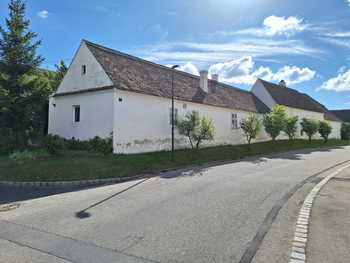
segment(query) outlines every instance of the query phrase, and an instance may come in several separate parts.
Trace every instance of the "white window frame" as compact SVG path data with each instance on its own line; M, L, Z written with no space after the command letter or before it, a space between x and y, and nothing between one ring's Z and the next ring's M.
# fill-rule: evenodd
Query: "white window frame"
M234 130L241 128L239 126L238 118L238 114L236 113L231 113L231 129Z

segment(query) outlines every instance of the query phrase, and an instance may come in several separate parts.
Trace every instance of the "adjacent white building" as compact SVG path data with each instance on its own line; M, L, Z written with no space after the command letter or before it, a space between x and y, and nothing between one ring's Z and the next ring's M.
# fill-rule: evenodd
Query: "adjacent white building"
M127 154L154 151L169 150L171 146L171 91L172 76L174 80L175 112L178 119L188 112L195 111L212 119L215 126L215 139L205 144L210 145L241 144L246 142L239 125L241 119L246 117L250 112L262 116L278 103L286 106L290 115L298 115L300 120L304 117L311 117L321 120L326 119L330 121L334 127L332 137L339 138L341 122L323 106L308 96L286 87L258 80L250 92L220 83L217 76L213 76L209 80L207 72L203 71L199 77L150 62L86 41L82 41L65 77L56 92L50 99L49 116L49 133L58 135L65 138L74 138L84 140L97 136L104 138L113 135L114 152ZM175 133L175 148L183 148L189 146L187 139ZM297 104L289 101L290 94L304 98L304 104ZM265 133L261 133L256 141L262 141L270 139ZM286 99L281 101L282 95L286 93Z

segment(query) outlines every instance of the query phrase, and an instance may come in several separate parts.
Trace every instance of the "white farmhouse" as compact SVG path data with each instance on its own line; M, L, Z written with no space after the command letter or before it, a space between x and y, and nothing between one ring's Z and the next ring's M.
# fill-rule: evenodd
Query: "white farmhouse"
M128 154L154 151L169 150L171 146L171 113L172 75L174 79L175 113L178 119L188 112L195 111L212 119L215 126L215 139L205 144L210 145L243 144L245 139L239 126L240 120L250 113L255 113L261 117L276 104L287 105L289 115L296 115L300 117L314 117L320 120L329 119L334 127L333 137L338 139L341 122L323 106L306 95L291 89L263 81L258 79L251 92L232 87L219 82L217 76L213 75L209 80L207 71L202 71L200 77L178 71L83 40L72 62L66 75L55 94L50 98L49 117L49 133L58 135L65 138L74 138L84 140L97 136L104 138L112 135L114 152ZM188 147L188 140L175 132L175 148L181 148ZM263 132L256 141L268 140L268 136ZM299 101L298 96L306 98L303 104L295 104L293 100Z

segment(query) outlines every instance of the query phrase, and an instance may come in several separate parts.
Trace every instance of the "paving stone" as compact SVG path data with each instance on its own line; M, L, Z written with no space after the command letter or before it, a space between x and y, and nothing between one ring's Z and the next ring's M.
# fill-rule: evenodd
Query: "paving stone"
M305 260L306 256L305 258L305 254L294 252L292 252L291 257L295 259Z

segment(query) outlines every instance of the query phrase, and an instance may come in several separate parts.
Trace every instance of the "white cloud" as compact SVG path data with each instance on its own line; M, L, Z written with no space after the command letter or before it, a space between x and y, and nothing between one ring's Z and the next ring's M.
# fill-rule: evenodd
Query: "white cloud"
M224 36L245 35L251 35L259 37L267 37L283 35L289 37L299 32L301 32L308 28L308 24L304 23L303 19L299 18L295 16L284 17L274 16L269 16L264 19L263 23L263 27L249 28L237 31L222 31L218 33Z
M308 68L309 67L300 68L296 66L284 66L276 72L273 76L273 80L277 81L284 80L289 84L291 85L299 83L308 81L314 78L316 74L316 72Z
M261 78L265 80L274 82L278 82L283 79L290 85L308 81L314 78L316 74L316 72L306 67L302 68L295 66L285 66L281 68L274 72L268 67L261 66L258 68L256 68L253 58L250 56L245 56L238 59L235 59L220 63L215 63L209 67L209 74L219 74L220 81L231 84L245 84L250 85L254 83L257 78ZM193 63L187 63L179 69L195 75L199 75L198 69Z
M37 15L41 18L45 19L48 18L48 17L50 13L46 10L43 10L37 13Z
M339 92L346 91L350 91L350 69L346 71L339 71L337 76L333 78L331 78L324 82L318 90L329 90Z
M183 63L189 61L197 63L216 63L246 56L270 58L283 55L307 56L320 59L321 55L325 53L323 50L305 45L302 41L296 40L289 40L281 41L277 40L241 38L233 42L214 43L181 42L166 43L144 47L141 51L137 52L141 56L151 58L155 61L166 64L170 62L173 63Z
M293 16L287 17L270 16L266 18L265 19L263 23L264 24L267 35L272 35L270 36L279 35L283 35L290 36L295 34L295 33L303 31L306 27L306 26L303 22L303 20L297 17Z
M197 67L190 62L188 62L184 65L179 67L178 69L185 72L195 75L199 76L199 72L197 68Z

